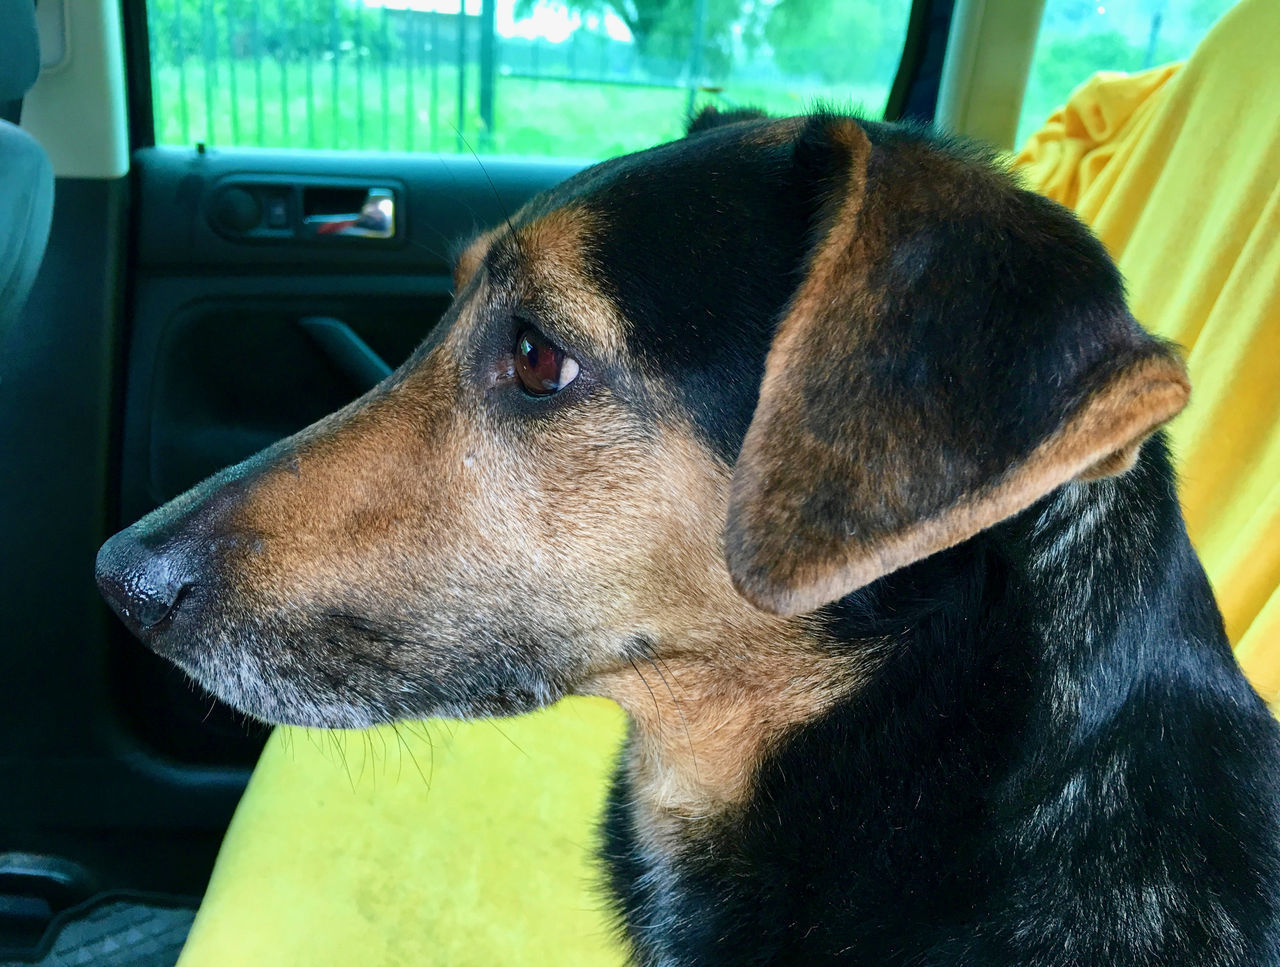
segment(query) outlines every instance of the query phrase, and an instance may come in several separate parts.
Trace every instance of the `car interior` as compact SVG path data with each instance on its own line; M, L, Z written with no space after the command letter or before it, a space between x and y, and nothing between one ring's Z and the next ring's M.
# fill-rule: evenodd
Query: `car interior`
M202 480L355 399L405 360L449 306L456 246L595 160L678 136L687 117L704 105L802 111L821 99L862 98L869 117L928 124L994 145L1031 187L1078 211L1121 262L1140 321L1188 351L1197 403L1175 427L1188 521L1216 588L1238 656L1265 700L1280 698L1280 434L1280 300L1273 287L1280 268L1280 130L1270 112L1280 75L1247 45L1280 25L1269 1L927 0L874 5L888 43L873 100L853 63L782 96L782 27L765 24L754 46L737 12L709 12L705 0L662 5L670 22L640 52L627 4L340 0L313 30L304 4L223 0L0 0L0 964L162 964L185 963L618 963L621 957L590 881L591 831L625 726L619 710L593 699L510 723L422 723L360 735L268 728L215 701L133 639L102 603L92 577L95 552L108 536ZM596 90L654 93L654 124L644 127L640 100L597 100ZM575 110L584 132L536 141L536 130ZM585 45L570 51L548 12L554 5ZM635 80L640 62L676 65L659 81ZM818 21L832 2L776 4ZM402 38L408 67L379 65ZM746 68L770 57L769 90ZM339 91L341 57L360 86Z

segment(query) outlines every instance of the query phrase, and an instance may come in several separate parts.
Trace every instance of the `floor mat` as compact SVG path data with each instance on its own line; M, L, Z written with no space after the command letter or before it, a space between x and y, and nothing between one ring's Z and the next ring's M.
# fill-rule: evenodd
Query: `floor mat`
M57 931L41 960L0 961L0 967L120 967L174 967L195 915L195 910L188 907L150 903L135 899L106 899L92 902L74 911L68 911L52 929Z

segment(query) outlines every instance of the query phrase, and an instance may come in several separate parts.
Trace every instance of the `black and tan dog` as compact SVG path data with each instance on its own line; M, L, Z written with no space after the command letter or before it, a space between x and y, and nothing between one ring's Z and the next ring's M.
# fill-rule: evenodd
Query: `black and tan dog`
M512 715L578 692L612 697L633 723L605 822L605 862L636 961L654 965L845 963L886 967L1280 964L1280 741L1275 724L1234 663L1206 579L1185 535L1160 426L1184 406L1189 389L1178 357L1133 322L1104 249L1067 211L1017 186L976 154L916 131L826 114L794 120L700 117L689 138L587 169L472 244L458 262L456 303L414 357L362 400L193 490L112 539L98 557L98 579L117 612L145 641L227 701L265 720L347 728L411 717Z

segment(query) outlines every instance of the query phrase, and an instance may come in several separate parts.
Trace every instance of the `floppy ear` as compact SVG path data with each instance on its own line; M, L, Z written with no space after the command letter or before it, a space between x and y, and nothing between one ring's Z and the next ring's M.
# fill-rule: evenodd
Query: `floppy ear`
M822 115L811 119L795 145L793 163L817 193L815 241L767 358L760 397L733 474L725 550L735 585L759 607L785 615L808 612L905 565L965 540L1020 511L1070 479L1119 473L1131 466L1143 440L1184 406L1190 391L1183 366L1173 350L1145 333L1127 312L1117 271L1096 239L1064 208L1018 188L1006 174L954 148L943 148L915 132Z

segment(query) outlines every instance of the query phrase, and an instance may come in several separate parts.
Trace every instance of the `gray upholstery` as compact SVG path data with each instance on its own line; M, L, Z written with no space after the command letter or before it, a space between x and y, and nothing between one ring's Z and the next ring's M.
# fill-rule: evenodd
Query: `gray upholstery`
M35 82L40 69L40 57L33 0L0 0L0 102L20 100Z
M43 256L49 232L54 190L52 169L43 149L29 134L6 122L0 121L0 337L6 332L24 305Z
M45 250L49 232L53 201L53 172L44 150L30 135L6 121L0 119L0 340L7 333L25 304ZM21 101L39 73L40 59L32 0L0 0L0 103Z

